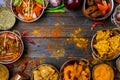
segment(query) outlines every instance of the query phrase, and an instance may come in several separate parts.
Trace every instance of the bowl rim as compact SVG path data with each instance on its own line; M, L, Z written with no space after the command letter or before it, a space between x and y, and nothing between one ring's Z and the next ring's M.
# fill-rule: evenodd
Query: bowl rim
M120 72L120 66L118 65L118 62L120 62L120 57L117 58L117 60L116 60L116 66L118 70ZM119 66L119 67L118 67Z
M77 60L77 62L81 61L85 62L85 60L87 60L89 62L88 60L87 59L83 58L79 59L70 59L64 62L62 65L60 69L60 80L62 80L62 73L64 72L62 72L64 68L65 67L69 64L67 63L73 62L71 61L76 62ZM89 69L90 73L89 74L89 80L90 80L91 76L91 71L89 65L89 63L87 64L86 65Z
M95 21L95 20L98 21L107 19L111 14L113 12L114 6L114 1L112 0L108 0L110 3L112 5L110 10L109 13L106 13L108 14L101 18L93 18L85 14L85 11L86 7L85 7L87 0L84 0L83 5L82 11L83 13L87 18Z
M40 14L37 18L34 19L29 21L19 18L14 12L12 6L13 0L11 0L10 4L10 8L15 17L19 20L23 22L25 22L29 23L34 22L41 18L44 12L45 8L45 4L44 0L42 0L43 6L43 8Z
M93 55L97 58L101 60L107 61L112 60L116 58L120 55L120 52L118 52L118 54L114 57L110 59L107 59L99 57L94 49L93 44L94 44L94 40L97 34L97 31L93 36L91 40L91 49L93 53ZM102 29L102 32L104 30L108 30L112 31L114 30L108 29ZM99 29L98 31L100 31ZM117 33L117 32L116 31L116 33ZM119 33L118 34L119 36Z
M15 33L11 31L1 31L0 34L5 33L11 33L15 35L20 41L21 45L21 52L20 52L18 57L15 59L11 61L0 61L0 63L5 64L10 64L15 62L22 56L24 49L24 45L21 37L19 36Z
M59 80L60 76L60 73L56 66L52 64L48 63L43 63L39 65L32 70L32 75L31 80L34 80L34 76L33 71L36 70L41 66L48 66L55 70L57 72L58 76L58 80Z
M111 80L114 80L115 74L114 70L109 64L105 63L99 63L95 65L92 70L92 79L95 80L94 77L93 73L94 75L94 71L96 68L97 67L101 65L106 65L110 67L113 73L113 77L112 75L113 79Z

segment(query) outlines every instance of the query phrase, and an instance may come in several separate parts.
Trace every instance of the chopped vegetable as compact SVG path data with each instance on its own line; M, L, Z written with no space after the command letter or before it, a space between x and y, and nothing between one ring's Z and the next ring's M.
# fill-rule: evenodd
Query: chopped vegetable
M53 6L57 6L60 5L61 1L62 0L49 0L51 5Z
M42 0L35 0L37 3L42 4Z
M94 0L87 0L87 3L89 6L94 5Z
M54 7L48 8L46 9L49 10L53 10L62 9L64 7L64 3L63 3L59 5Z
M14 0L14 1L13 5L16 6L20 6L22 4L23 0Z

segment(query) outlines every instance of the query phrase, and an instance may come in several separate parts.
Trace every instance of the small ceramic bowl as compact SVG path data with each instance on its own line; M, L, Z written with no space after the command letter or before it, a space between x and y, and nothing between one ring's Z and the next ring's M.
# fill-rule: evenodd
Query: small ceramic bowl
M102 17L96 17L94 18L89 15L89 14L86 13L86 10L88 7L87 3L88 3L88 0L84 0L84 2L83 2L83 7L82 8L83 13L88 19L91 19L91 20L97 20L98 21L98 20L104 20L107 19L111 14L114 8L114 1L113 0L104 0L110 4L111 7L110 8L109 12L106 12L105 16ZM94 4L93 6L95 6ZM93 9L92 7L91 9ZM88 10L91 11L91 10ZM91 14L93 13L93 12ZM96 1L97 1L97 0ZM99 0L98 0L99 1ZM97 6L96 6L97 7ZM96 11L96 10L95 11Z
M40 65L34 69L32 71L32 76L31 80L37 80L45 78L43 79L45 80L59 80L59 73L58 69L54 66L50 64L42 64Z
M93 52L93 57L95 57L101 60L112 60L116 58L119 56L120 52L117 52L115 55L111 57L111 56L106 58L105 56L107 56L107 54L104 54L103 57L100 57L100 53L98 53L97 49L94 46L96 44L101 41L104 42L104 39L103 38L98 41L98 40L96 40L97 33L94 34L91 41L91 48ZM105 29L105 30L99 30L99 31L106 32L108 30L111 32L111 35L110 35L112 37L116 35L119 35L119 33L116 31L115 30ZM106 48L104 48L104 46L103 46L103 49L106 49ZM104 36L102 34L99 35ZM99 46L100 47L100 45ZM104 56L104 55L106 55ZM107 34L106 34L107 35ZM100 37L99 37L100 38ZM103 44L102 44L103 45ZM101 48L100 48L101 49ZM115 51L114 51L115 52Z
M84 80L83 77L86 78L88 79L86 80L90 80L91 76L90 70L89 67L89 61L85 59L81 59L79 60L75 59L71 59L67 61L62 65L62 67L60 69L60 80L74 80L72 79L80 80L78 79L83 80ZM84 75L85 72L86 75Z
M11 0L11 1L10 5L12 6L10 6L13 13L15 14L16 18L24 22L33 22L37 20L43 15L45 8L47 5L47 3L46 5L44 0L41 0L43 1L39 3L37 2L33 2L33 0L31 1L32 0L28 0L31 2L25 2L25 0L21 0L21 2L17 3L14 2L14 0Z

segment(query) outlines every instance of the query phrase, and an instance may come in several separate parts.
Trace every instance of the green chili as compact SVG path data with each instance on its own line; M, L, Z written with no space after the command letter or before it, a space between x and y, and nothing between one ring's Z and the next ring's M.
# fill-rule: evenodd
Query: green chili
M23 0L14 0L13 3L14 6L20 6L22 4Z
M53 10L62 9L64 7L64 3L61 4L55 7L47 8L49 10Z
M57 9L59 10L47 10L44 12L52 12L50 13L54 12L52 13L57 12L65 12L65 10L61 9Z
M35 0L37 3L42 4L42 0Z

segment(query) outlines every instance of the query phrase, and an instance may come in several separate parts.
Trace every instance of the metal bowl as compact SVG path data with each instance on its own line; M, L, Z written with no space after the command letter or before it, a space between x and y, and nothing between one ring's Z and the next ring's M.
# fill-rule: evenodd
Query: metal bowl
M7 67L1 64L0 65L0 79L3 80L8 80L9 78L9 71Z
M44 66L42 67L46 66L54 70L56 71L54 72L56 72L58 76L57 80L59 80L59 71L58 70L54 65L50 64L42 64L36 67L36 68L32 70L32 75L31 80L35 80L34 77L33 71L37 70L41 67ZM43 71L47 73L44 74L46 74L48 73L45 71ZM39 77L40 77L40 76L39 75ZM47 78L48 78L48 77L47 76Z
M113 68L109 65L104 63L101 63L94 66L92 71L92 78L93 78L93 80L100 80L95 78L94 73L95 69L97 73L97 78L99 76L99 77L103 76L102 78L104 78L104 75L105 77L107 76L105 76L107 74L109 75L107 72L106 73L102 73L102 71L104 71L105 69L103 69L103 68L108 67L106 69L111 75L110 76L111 78L106 80L114 80L114 71ZM99 67L102 66L102 68ZM111 72L109 72L111 70ZM103 67L104 64L104 67ZM98 70L98 69L100 69ZM97 70L96 69L97 69Z
M62 67L60 69L60 80L65 80L63 78L64 76L64 69L69 66L73 66L75 63L79 64L81 60L82 61L84 64L85 62L84 68L88 68L89 73L87 74L88 80L90 80L91 76L89 65L89 61L85 59L80 59L80 60L76 59L71 59L67 61L62 65ZM73 69L72 67L72 71L70 67L68 71L65 71L65 72L69 74L70 73L72 73ZM78 69L77 72L75 73L78 73ZM71 80L70 78L69 80ZM82 66L83 66L83 65L82 64ZM82 74L82 71L81 72ZM66 78L66 80L67 80L67 79Z
M96 38L97 33L95 33L92 38L91 43L91 48L93 53L93 57L94 57L101 60L112 60L118 57L120 53L120 52L116 54L116 55L111 58L102 58L100 57L98 52L97 51L93 46L96 42L95 38ZM119 35L119 33L117 31L108 29L105 29L101 31L104 31L109 30L113 32L113 35Z
M98 20L104 20L108 18L111 14L114 8L114 1L112 0L108 0L106 1L110 2L111 8L109 12L103 17L97 18L93 18L86 14L85 11L87 7L87 3L86 5L87 1L88 0L84 0L82 9L83 13L88 19L100 21Z
M111 17L111 22L117 26L118 27L120 27L120 21L117 20L116 17L117 12L120 12L120 3L115 9Z
M116 61L116 66L119 72L120 72L120 56Z
M10 64L15 62L20 58L22 54L24 49L24 45L20 35L17 31L15 32L16 31L11 32L13 31L1 31L0 34L6 33L11 34L13 34L18 40L19 38L20 46L21 44L20 51L20 52L17 58L9 60L5 60L4 58L4 60L0 60L0 63L5 64ZM19 35L18 36L18 34L19 34Z
M16 15L14 10L13 7L13 0L11 0L10 5L10 7L12 11L16 17L18 19L24 22L33 22L37 20L42 16L47 5L48 4L44 4L48 1L45 2L44 0L42 0L43 5L42 3L43 7L42 11L41 11L39 16L36 18L32 20L25 20L19 17L17 16L19 15Z

